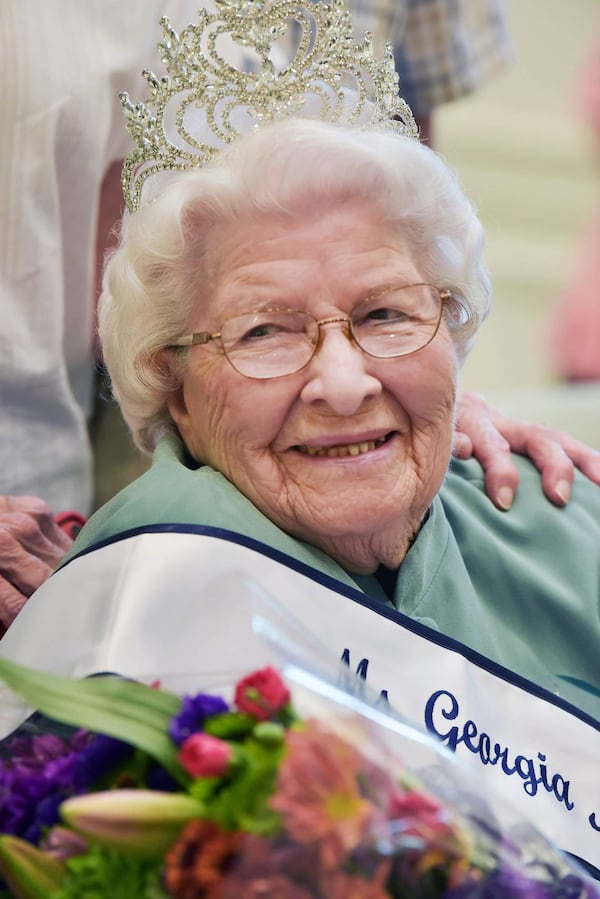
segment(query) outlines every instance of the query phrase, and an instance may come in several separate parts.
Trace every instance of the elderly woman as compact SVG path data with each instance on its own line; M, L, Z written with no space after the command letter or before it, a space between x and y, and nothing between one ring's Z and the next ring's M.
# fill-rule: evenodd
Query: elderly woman
M99 320L105 358L117 399L139 447L154 454L153 467L98 512L81 532L68 562L36 593L2 641L0 655L77 676L106 669L137 677L225 671L275 656L277 643L291 653L312 650L314 662L343 658L408 717L420 722L502 785L563 845L596 863L589 807L573 808L585 792L585 768L600 750L598 651L600 644L600 489L577 477L568 507L551 507L540 494L536 470L526 460L517 460L521 481L517 499L509 512L496 509L485 496L478 462L450 462L459 370L490 304L490 286L482 260L482 227L453 174L433 151L392 127L368 129L298 117L265 125L239 137L204 164L170 181L128 218L118 248L107 265ZM259 641L256 624L266 618L280 640Z

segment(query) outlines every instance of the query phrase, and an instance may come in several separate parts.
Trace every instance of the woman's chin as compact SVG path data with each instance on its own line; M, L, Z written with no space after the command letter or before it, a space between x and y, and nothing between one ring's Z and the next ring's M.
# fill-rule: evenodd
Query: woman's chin
M345 499L343 491L321 493L319 502L288 519L279 521L279 526L288 533L321 549L349 570L367 572L374 570L381 561L388 560L385 564L399 565L425 512L414 513L414 503L403 513L404 503L390 501L389 493L385 497L376 492L364 493L356 491Z

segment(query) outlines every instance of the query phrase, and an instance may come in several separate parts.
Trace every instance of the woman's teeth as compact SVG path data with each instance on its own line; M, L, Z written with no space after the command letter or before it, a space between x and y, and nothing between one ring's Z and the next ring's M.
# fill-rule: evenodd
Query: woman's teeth
M320 448L311 446L298 446L297 449L301 452L310 456L327 457L334 457L357 456L371 451L385 443L389 436L390 435L371 441Z

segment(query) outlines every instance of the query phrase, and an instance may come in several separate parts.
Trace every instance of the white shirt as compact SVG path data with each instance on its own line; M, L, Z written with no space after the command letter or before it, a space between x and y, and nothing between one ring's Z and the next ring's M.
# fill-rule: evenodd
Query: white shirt
M124 155L131 145L118 98L119 90L128 90L135 99L147 94L141 70L156 59L155 47L161 36L159 17L168 10L164 0L51 0L44 2L1 0L0 15L0 493L41 495L55 510L74 509L87 514L92 496L92 464L86 424L92 406L94 373L93 320L95 272L95 236L100 186L108 164ZM173 2L173 23L178 28L195 16L190 3Z

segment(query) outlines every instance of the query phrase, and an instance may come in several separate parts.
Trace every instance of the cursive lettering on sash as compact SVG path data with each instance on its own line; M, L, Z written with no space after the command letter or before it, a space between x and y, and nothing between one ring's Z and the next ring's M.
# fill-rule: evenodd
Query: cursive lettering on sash
M351 663L350 649L346 648L342 652L341 661L343 666L339 684L342 688L366 701L365 685L367 677L369 662L368 658L361 658L353 675L350 669ZM380 690L379 695L375 703L375 707L385 709L389 708L388 690Z
M510 746L496 741L470 718L461 723L459 700L450 690L440 689L431 694L425 705L424 716L426 729L453 752L462 747L478 758L483 766L497 766L507 778L517 776L526 795L534 798L542 788L569 812L576 808L571 796L571 781L559 773L552 774L549 768L546 752L538 751L535 757L513 751ZM373 702L373 693L369 696L366 686L370 660L364 656L357 662L352 663L350 650L345 648L341 656L340 686L365 700ZM587 823L596 833L600 833L600 813L586 814ZM375 705L389 708L388 690L381 690Z
M596 813L593 812L589 815L588 820L591 826L595 831L600 832L600 822Z
M515 754L509 747L493 741L490 735L480 730L475 721L468 719L462 724L458 723L449 727L443 722L454 722L459 718L460 710L458 700L449 690L438 690L431 695L425 706L425 724L428 731L434 734L452 751L456 752L458 746L462 745L471 753L478 756L483 765L500 766L503 773L510 777L516 774L523 781L522 785L526 794L532 797L536 795L540 786L550 793L569 810L574 809L574 803L569 799L570 781L558 773L551 775L548 770L546 753L538 752L535 759L523 754Z

